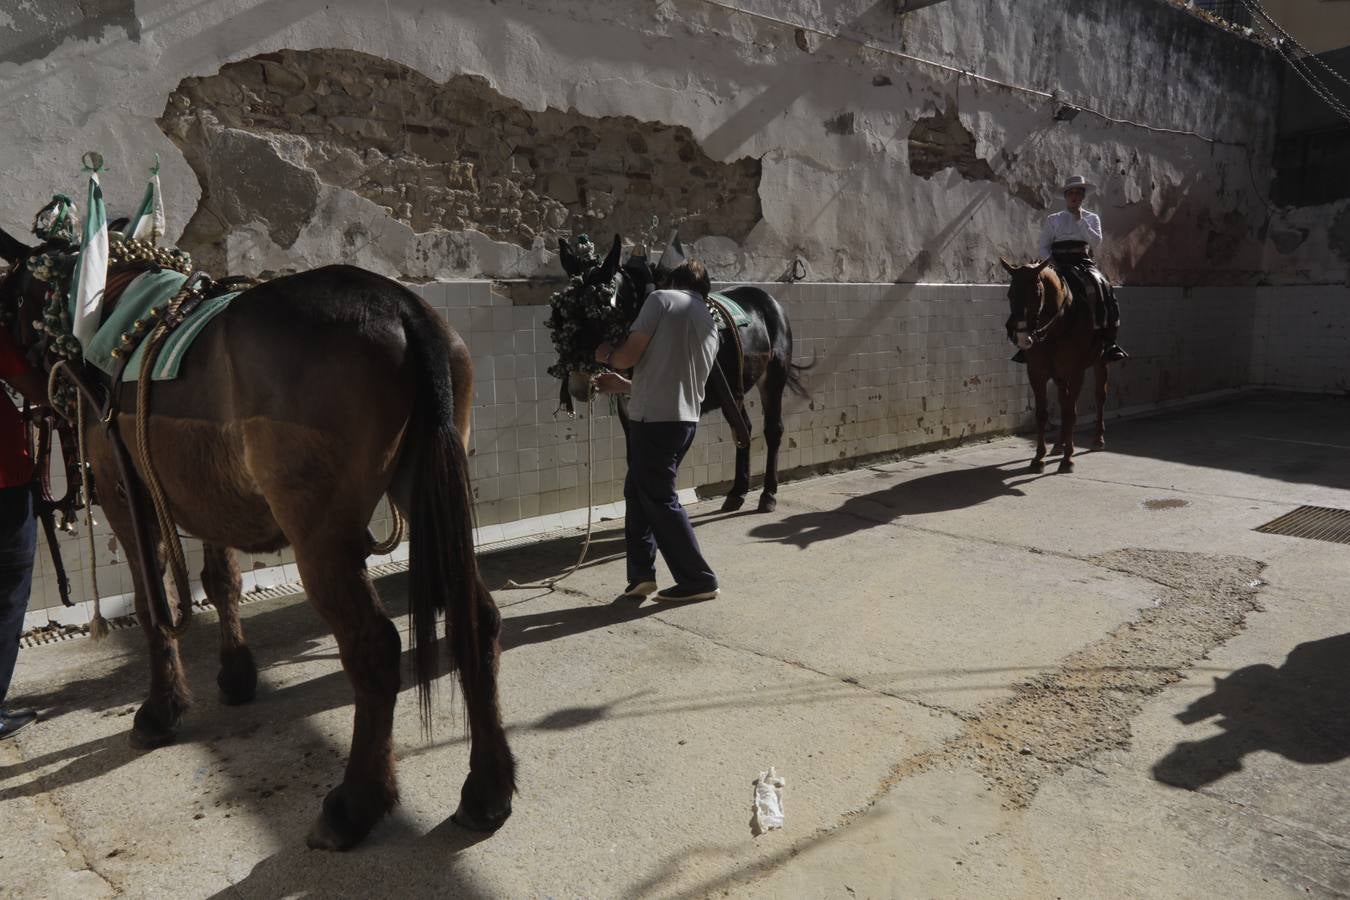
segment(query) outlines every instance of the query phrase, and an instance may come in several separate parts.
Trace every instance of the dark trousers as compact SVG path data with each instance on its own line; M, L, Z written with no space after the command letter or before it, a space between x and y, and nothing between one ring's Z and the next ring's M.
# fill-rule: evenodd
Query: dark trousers
M1054 255L1055 268L1068 283L1076 296L1086 299L1093 313L1095 328L1118 327L1120 322L1118 301L1108 280L1102 275L1091 257L1074 254L1058 254Z
M688 517L677 497L676 483L679 465L693 442L697 422L648 422L630 421L627 448L628 468L624 490L626 505L625 528L628 579L630 583L655 580L655 562L658 549L678 586L699 590L710 590L717 587L716 577L702 555Z
M20 635L29 600L36 547L36 522L33 512L32 488L25 486L0 488L0 707L4 702L16 663Z

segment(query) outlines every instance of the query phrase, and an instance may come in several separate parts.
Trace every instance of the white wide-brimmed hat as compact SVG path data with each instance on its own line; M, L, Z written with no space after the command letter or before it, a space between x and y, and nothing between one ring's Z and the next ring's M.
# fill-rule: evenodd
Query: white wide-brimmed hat
M1062 194L1074 188L1080 188L1086 190L1095 188L1095 186L1089 182L1081 175L1073 175L1068 178L1062 189Z

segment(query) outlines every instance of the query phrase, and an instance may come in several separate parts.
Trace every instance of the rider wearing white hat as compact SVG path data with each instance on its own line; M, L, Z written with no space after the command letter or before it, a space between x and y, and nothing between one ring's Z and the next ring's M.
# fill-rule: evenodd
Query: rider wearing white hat
M1097 267L1092 254L1102 243L1102 229L1099 215L1081 207L1088 189L1094 187L1083 176L1075 175L1068 178L1062 188L1067 208L1047 216L1042 227L1039 244L1041 258L1052 257L1057 272L1067 280L1076 294L1089 298L1104 345L1103 355L1108 362L1126 359L1128 355L1116 342L1119 320L1119 310L1111 285Z

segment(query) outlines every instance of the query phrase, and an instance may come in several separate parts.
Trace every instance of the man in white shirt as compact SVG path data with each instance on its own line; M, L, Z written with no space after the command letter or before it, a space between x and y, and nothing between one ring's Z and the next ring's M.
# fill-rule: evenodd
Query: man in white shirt
M1105 361L1112 362L1125 359L1129 356L1116 342L1119 325L1119 308L1112 287L1093 261L1093 255L1102 242L1103 234L1099 216L1081 207L1090 184L1081 175L1069 177L1063 188L1067 209L1051 214L1045 220L1040 234L1039 251L1041 258L1053 258L1056 271L1070 284L1076 294L1087 299L1092 307L1095 324L1102 335Z
M679 501L676 488L679 466L693 442L707 382L719 348L718 327L705 303L711 286L705 267L698 260L688 260L671 272L669 288L649 293L627 337L616 347L603 342L594 353L596 361L614 369L634 369L631 381L613 371L597 376L595 383L600 393L629 395L628 407L625 535L628 585L620 598L641 600L656 590L655 561L659 549L676 584L653 594L655 600L690 601L714 599L719 593L718 579L704 558L687 515Z

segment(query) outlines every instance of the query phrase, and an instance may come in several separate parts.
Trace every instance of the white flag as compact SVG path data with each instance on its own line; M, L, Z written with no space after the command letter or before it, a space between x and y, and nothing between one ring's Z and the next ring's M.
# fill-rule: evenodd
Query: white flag
M72 306L73 335L85 348L99 327L106 283L109 254L106 210L96 168L91 166L87 208L76 275L70 289Z
M165 219L159 175L160 161L157 154L141 204L124 231L125 236L132 239L145 240L155 245L165 232Z

